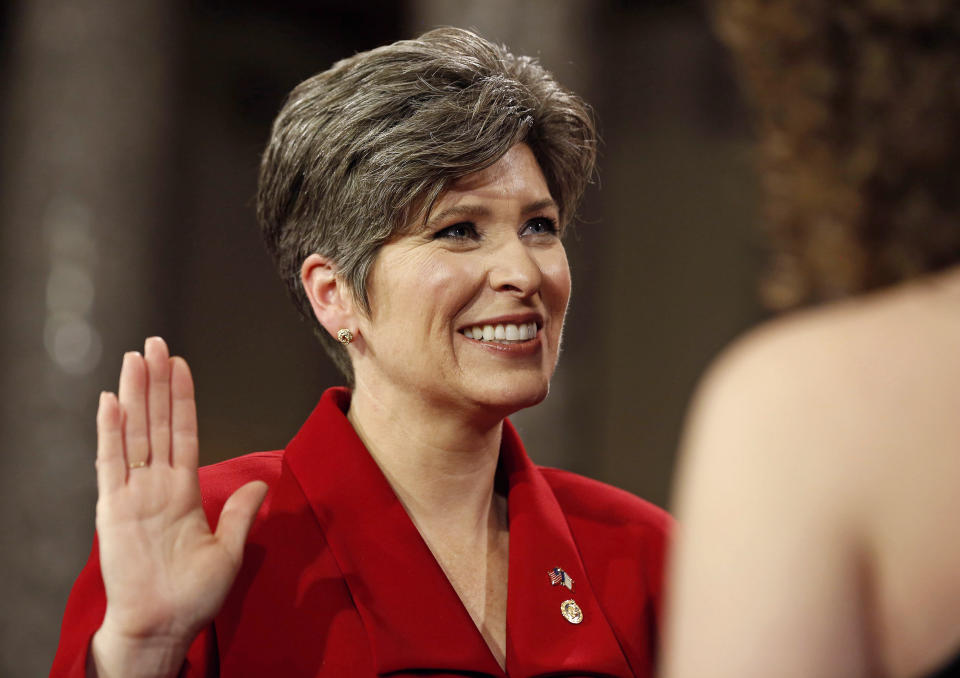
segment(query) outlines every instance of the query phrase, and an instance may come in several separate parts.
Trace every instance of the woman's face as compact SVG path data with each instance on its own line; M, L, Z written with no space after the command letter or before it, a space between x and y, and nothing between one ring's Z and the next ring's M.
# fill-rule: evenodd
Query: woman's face
M435 405L508 414L545 398L558 355L564 317L571 286L566 253L558 235L559 215L535 156L526 144L515 145L493 166L459 179L436 201L425 226L391 241L381 249L368 281L370 316L358 321L364 347L354 359L357 387L374 389L375 397L386 397L388 388L396 395L427 399Z

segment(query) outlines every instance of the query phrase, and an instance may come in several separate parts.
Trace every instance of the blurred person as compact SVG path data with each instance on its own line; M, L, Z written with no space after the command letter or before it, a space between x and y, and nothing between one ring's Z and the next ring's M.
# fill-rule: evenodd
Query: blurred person
M676 500L679 529L670 559L666 646L662 675L668 678L922 676L960 675L960 489L960 45L960 3L950 0L714 0L718 31L733 53L759 128L762 175L773 256L764 290L768 303L779 309L829 302L778 318L735 343L708 372L695 396L684 439Z
M352 388L331 388L284 451L248 455L197 470L198 441L191 371L158 337L146 340L144 354L125 354L117 394L103 393L98 414L96 544L68 602L52 676L177 676L568 675L649 676L653 672L667 515L631 494L570 473L534 466L506 416L544 400L556 364L571 282L561 236L594 169L597 140L591 111L536 63L460 29L440 29L351 57L296 86L277 117L262 161L257 204L259 222L282 279Z

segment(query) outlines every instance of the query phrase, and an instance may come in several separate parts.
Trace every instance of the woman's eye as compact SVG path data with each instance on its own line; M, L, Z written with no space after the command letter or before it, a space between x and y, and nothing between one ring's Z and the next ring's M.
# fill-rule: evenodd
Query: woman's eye
M455 224L439 230L434 235L434 239L476 239L478 236L475 226L468 222L464 222Z
M538 217L527 222L524 226L521 235L556 234L558 231L556 221L548 217Z

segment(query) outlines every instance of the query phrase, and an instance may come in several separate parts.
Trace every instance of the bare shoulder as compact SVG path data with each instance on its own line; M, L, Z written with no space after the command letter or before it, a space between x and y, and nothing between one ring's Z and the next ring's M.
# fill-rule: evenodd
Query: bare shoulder
M934 529L917 528L946 523L929 519L932 497L942 498L941 515L960 509L954 492L938 493L936 478L958 477L960 434L954 413L960 408L960 331L960 304L925 286L912 285L785 317L748 333L723 353L706 374L692 404L683 442L674 505L678 519L671 569L672 607L669 623L665 676L866 676L879 661L894 675L905 675L952 640L905 627L900 619L951 619L952 606L937 605L957 567L932 568L897 553L926 554L945 539ZM865 563L872 569L872 605L863 605ZM885 656L875 657L870 635L880 626ZM929 596L914 583L932 581ZM920 615L910 613L921 599L927 600ZM867 609L875 609L877 619L867 619Z
M762 326L737 341L718 358L702 381L692 407L688 442L698 445L698 436L741 436L753 439L743 453L765 454L775 449L796 451L812 464L822 461L836 465L838 451L846 450L852 463L861 455L917 449L917 435L943 433L941 424L960 404L960 305L960 289L951 294L951 289L924 281L789 316Z
M722 504L732 513L763 507L754 520L786 528L811 530L851 543L866 534L872 540L894 517L908 512L937 485L937 477L956 477L960 472L960 424L956 415L960 405L960 289L921 282L788 316L755 329L728 348L705 375L691 406L682 446L676 503L681 521L685 511Z
M853 435L848 416L841 412L847 401L848 380L837 373L838 369L850 370L843 342L852 341L846 332L838 332L834 313L847 314L845 309L829 309L782 319L753 330L724 352L705 375L693 402L683 439L674 504L678 521L672 554L665 673L666 678L756 676L859 676L867 662L861 639L863 624L857 615L855 572L856 542L848 537L858 531L858 501L851 501L837 464L839 440ZM831 613L834 605L846 614Z
M683 443L676 504L679 526L673 570L675 625L667 675L770 675L770 667L792 666L796 675L867 675L878 662L888 675L913 675L939 662L960 640L960 587L955 585L960 549L948 534L960 507L954 479L960 476L960 324L960 273L956 272L779 319L750 332L721 355L704 378L693 403ZM707 646L718 656L742 637L753 637L766 651L728 657L725 672L693 662L694 648ZM732 610L721 629L691 621ZM870 579L869 605L862 601L865 580ZM804 651L791 654L800 637L805 638Z

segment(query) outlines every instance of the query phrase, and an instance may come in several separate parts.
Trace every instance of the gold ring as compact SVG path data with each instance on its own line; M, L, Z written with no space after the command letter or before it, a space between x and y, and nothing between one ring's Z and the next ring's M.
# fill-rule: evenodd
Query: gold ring
M147 463L146 459L141 461L132 463L128 463L128 469L132 469L130 470L146 467Z

